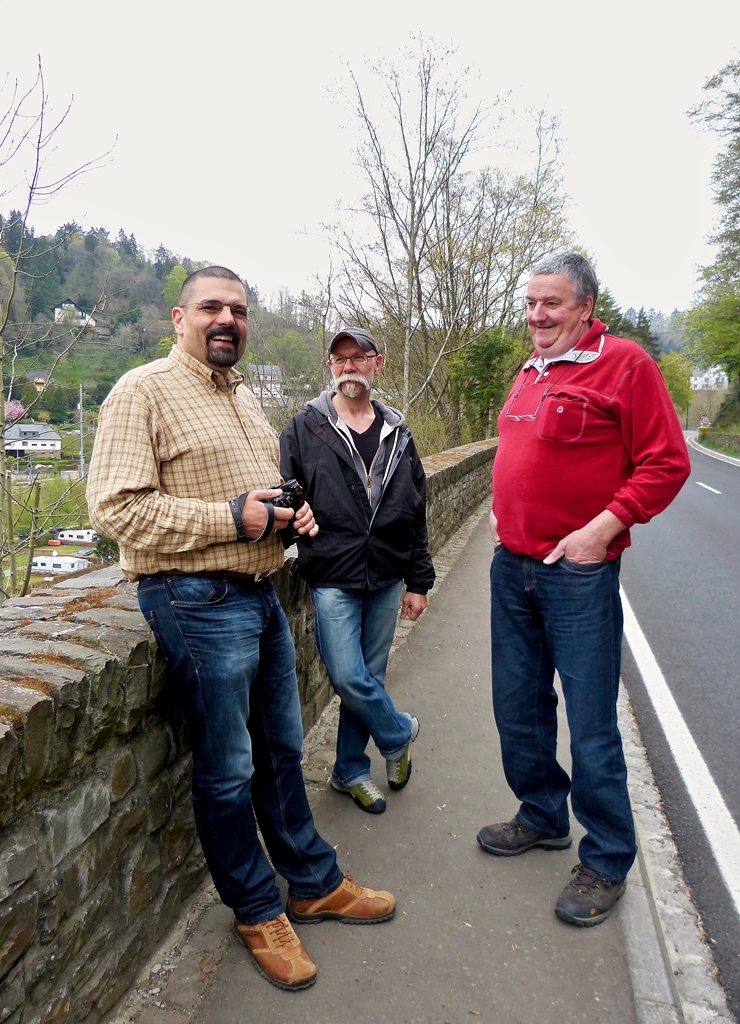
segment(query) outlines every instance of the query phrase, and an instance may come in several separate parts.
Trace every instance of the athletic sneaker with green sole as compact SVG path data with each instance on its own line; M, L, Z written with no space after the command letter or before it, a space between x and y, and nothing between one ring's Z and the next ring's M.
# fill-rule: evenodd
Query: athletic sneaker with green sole
M412 765L410 754L410 747L419 734L420 724L416 717L403 713L411 722L411 734L408 745L398 758L386 759L386 770L389 787L394 791L401 791L409 781Z
M357 806L368 813L379 814L384 812L386 808L386 802L383 794L371 780L365 780L349 785L344 784L332 774L330 781L332 788L339 792L350 795Z

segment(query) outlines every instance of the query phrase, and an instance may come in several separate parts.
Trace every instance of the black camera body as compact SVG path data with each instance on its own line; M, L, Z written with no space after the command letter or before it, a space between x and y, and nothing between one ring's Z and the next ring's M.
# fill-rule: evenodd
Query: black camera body
M280 508L289 508L296 512L306 503L306 497L302 487L296 479L290 479L281 484L276 485L272 488L281 490L282 494L265 502ZM284 530L278 531L286 547L296 542L302 535L288 525Z

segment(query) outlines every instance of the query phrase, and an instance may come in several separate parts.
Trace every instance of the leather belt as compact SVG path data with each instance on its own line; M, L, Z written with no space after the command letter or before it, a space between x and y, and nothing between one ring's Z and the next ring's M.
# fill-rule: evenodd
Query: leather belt
M161 574L164 575L173 575L195 576L226 581L257 584L267 578L274 570L257 573L247 573L231 570L203 570L190 572L181 570L171 569Z

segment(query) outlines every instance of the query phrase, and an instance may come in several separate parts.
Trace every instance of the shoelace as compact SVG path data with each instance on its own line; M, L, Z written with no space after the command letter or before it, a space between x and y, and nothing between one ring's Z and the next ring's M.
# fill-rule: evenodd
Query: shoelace
M518 832L527 833L532 831L520 824L517 820L512 820L514 821L507 822L502 825L502 830L507 832L514 833Z
M580 892L587 894L596 889L602 889L601 881L593 873L586 869L582 868L575 871L573 881Z
M357 884L354 880L353 875L345 872L344 879L348 884L347 888L350 888L354 896L361 896L363 891L362 887Z
M265 928L269 935L274 941L276 945L281 946L289 945L293 942L294 934L292 928L288 922L280 917L278 917L266 923Z
M359 784L365 794L373 801L384 798L382 793L374 783L370 781L365 781Z

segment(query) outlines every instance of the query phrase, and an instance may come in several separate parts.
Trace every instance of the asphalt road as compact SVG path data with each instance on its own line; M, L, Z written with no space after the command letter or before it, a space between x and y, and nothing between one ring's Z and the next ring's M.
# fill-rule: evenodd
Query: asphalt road
M680 711L736 826L740 824L740 467L722 462L690 449L693 474L672 506L647 526L633 529L633 546L623 557L622 586ZM715 961L733 1013L740 1019L740 917L717 866L712 849L629 646L625 643L623 676L673 832L686 877L715 953Z

